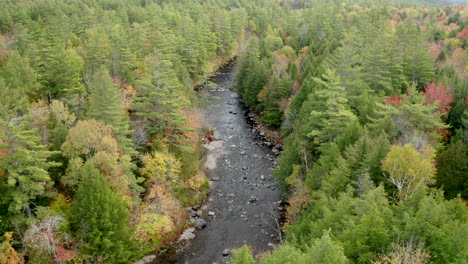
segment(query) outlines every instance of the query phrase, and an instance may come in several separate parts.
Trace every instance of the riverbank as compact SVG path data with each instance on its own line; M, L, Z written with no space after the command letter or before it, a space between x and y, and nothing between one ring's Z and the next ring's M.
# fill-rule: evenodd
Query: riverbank
M206 204L200 207L190 208L194 213L194 219L203 220L207 226L199 230L194 230L195 239L182 242L156 258L152 263L176 263L203 264L216 262L221 263L227 263L229 258L230 250L240 247L244 244L248 244L253 247L256 253L262 252L272 249L280 240L278 217L278 210L282 210L278 203L281 197L281 193L272 173L275 163L275 156L247 121L245 117L248 111L240 101L238 95L230 90L235 80L235 63L231 63L222 69L212 80L217 86L208 90L207 106L203 113L204 122L213 132L212 141L205 144L206 152L204 163L206 168L205 172L211 183L210 192Z

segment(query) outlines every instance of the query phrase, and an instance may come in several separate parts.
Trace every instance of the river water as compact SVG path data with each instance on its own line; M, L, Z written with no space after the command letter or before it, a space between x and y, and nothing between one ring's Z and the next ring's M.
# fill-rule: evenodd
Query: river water
M234 85L236 72L234 62L224 67L219 74L211 80L218 86L208 91L207 105L203 114L205 123L214 131L214 141L205 145L207 149L205 160L206 174L211 180L211 191L201 217L208 223L205 229L195 231L196 238L178 246L164 260L156 259L154 263L204 264L219 263L229 263L230 256L223 256L223 251L238 248L245 244L250 245L256 253L271 250L273 245L277 244L280 238L279 230L277 222L278 216L278 202L281 197L281 193L272 173L275 158L270 148L266 146L245 118L246 109L239 99L238 95L229 89Z

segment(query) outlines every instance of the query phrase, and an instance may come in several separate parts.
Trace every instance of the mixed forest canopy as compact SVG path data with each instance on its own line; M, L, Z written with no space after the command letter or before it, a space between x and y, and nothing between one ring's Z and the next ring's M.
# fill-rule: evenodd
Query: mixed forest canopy
M468 16L466 6L431 1L373 0L85 0L2 0L0 11L0 233L0 263L127 263L166 247L190 225L185 208L200 203L207 195L209 184L201 168L203 126L198 109L203 101L204 92L196 93L193 86L210 86L209 77L221 66L238 55L239 69L235 88L245 104L269 127L280 131L284 147L275 173L288 203L284 228L285 242L269 253L255 260L248 245L235 251L232 263L468 263L468 213L465 200L468 196L468 68L467 64Z

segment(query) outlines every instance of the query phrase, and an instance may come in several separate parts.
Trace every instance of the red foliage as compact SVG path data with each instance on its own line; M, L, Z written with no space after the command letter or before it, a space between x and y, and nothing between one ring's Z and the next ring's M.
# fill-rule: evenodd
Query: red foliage
M447 114L451 107L452 106L448 105L454 101L453 97L449 92L446 86L439 84L432 83L426 86L426 92L424 92L424 95L426 100L426 104L433 104L437 102L439 102L438 109L441 113Z
M460 32L458 33L457 38L463 41L464 40L468 39L468 29L464 28L466 29L464 29Z
M56 247L56 251L55 260L58 262L66 262L72 260L77 253L77 251L65 249L62 245L60 245Z
M294 95L298 93L300 91L301 85L298 81L295 81L293 85L292 94Z
M391 105L398 107L400 107L401 106L404 99L401 98L401 95L396 95L394 96L386 96L385 99L385 103Z

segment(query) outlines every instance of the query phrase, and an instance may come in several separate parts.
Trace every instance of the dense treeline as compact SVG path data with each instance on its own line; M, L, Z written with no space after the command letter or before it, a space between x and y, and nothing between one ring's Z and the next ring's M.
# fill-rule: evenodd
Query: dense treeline
M212 72L234 56L248 34L248 12L252 12L254 4L232 3L228 1L129 1L125 0L77 1L2 1L0 11L0 232L5 235L0 248L0 263L21 263L24 256L29 263L89 263L93 262L126 263L162 247L174 240L187 225L188 216L183 208L200 202L207 193L208 181L199 169L201 121L197 113L197 97L192 86L204 83Z
M238 53L242 55L237 87L246 104L261 116L262 122L282 130L285 146L276 175L289 195L288 222L285 227L287 241L261 263L392 263L400 258L411 258L414 263L464 263L467 258L467 211L459 196L467 197L467 169L466 48L468 36L466 10L460 7L422 8L425 4L402 1L383 1L257 0L178 0L15 1L3 0L0 15L0 234L5 234L0 246L0 263L93 263L127 263L176 239L187 224L188 215L183 208L200 202L207 192L208 182L199 168L201 122L196 110L199 103L192 86L206 83L210 74ZM248 247L237 250L234 263L253 263Z
M284 149L279 158L280 168L275 171L288 196L287 222L285 226L286 242L259 263L466 263L468 259L468 218L466 206L459 197L467 198L468 170L468 112L467 108L468 90L466 61L467 27L466 7L398 7L392 4L364 2L352 4L347 1L314 1L310 8L292 11L294 15L285 23L277 23L264 34L252 37L242 59L236 87L246 103L266 124L280 129L284 137ZM234 263L253 263L247 246L237 251Z

